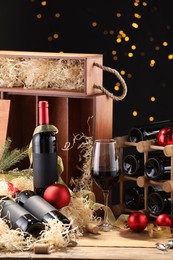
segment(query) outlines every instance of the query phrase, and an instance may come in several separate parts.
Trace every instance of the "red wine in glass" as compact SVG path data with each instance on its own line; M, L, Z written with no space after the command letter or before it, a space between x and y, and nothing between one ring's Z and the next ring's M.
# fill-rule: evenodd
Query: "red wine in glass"
M116 141L112 139L98 139L100 140L95 140L93 148L92 161L91 171L91 175L93 179L100 189L102 190L104 199L104 204L105 208L103 224L100 226L101 230L106 231L110 231L111 226L109 222L108 215L108 202L109 194L110 190L112 190L114 184L119 181L120 168L119 161L119 157L118 153L116 149Z
M92 177L99 188L103 190L112 190L113 186L115 182L118 182L119 178L119 173L117 176L117 171L96 171L92 170L91 173Z

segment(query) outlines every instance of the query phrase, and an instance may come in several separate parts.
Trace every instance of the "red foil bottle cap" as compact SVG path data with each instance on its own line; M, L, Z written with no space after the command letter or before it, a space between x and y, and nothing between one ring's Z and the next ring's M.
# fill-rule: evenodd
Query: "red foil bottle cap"
M39 106L38 104L39 112L38 110L39 114L39 125L44 124L49 124L49 105L47 101L39 101Z

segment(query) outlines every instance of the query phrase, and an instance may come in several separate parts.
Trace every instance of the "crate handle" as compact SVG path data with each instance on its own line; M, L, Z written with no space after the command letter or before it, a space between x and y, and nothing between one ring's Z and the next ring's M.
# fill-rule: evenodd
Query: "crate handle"
M121 95L120 96L116 96L111 93L106 89L102 86L101 86L94 84L94 88L95 88L99 89L109 97L110 97L114 100L118 101L122 101L125 97L127 93L127 87L126 83L122 77L117 70L113 69L112 68L101 65L95 62L94 61L93 65L98 67L102 69L104 71L110 72L111 73L115 75L119 80L122 85L123 89L123 91Z

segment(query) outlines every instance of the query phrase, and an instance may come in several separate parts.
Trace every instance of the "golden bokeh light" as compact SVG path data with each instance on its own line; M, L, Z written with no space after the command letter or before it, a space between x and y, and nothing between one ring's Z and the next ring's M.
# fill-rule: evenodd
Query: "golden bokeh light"
M138 114L138 112L137 111L133 111L132 114L135 118Z

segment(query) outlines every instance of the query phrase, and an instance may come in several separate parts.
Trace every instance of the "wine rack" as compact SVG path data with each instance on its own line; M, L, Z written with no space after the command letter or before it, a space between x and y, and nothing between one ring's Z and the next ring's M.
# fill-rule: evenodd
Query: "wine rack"
M170 193L171 205L171 210L170 215L173 216L173 211L172 207L173 199L173 145L160 146L156 145L156 143L154 139L153 140L141 141L137 143L130 142L127 140L127 136L124 136L120 137L115 137L116 143L116 148L119 153L120 159L121 174L119 183L120 187L120 193L119 204L112 205L112 209L115 215L119 215L123 213L131 213L138 210L133 210L126 207L124 201L124 195L125 191L124 187L124 183L130 181L134 181L137 186L143 188L144 190L144 209L142 209L147 215L154 218L155 216L150 213L147 208L148 188L150 186L160 186L165 192ZM152 151L162 151L164 156L170 157L171 165L171 171L170 178L169 180L161 181L157 181L151 180L146 177L145 171L144 171L142 176L136 177L134 177L128 176L124 174L122 165L123 159L123 155L126 149L130 147L133 147L137 153L143 153L144 159L144 164L145 164L148 158L148 153Z

